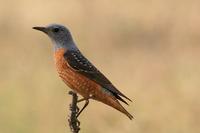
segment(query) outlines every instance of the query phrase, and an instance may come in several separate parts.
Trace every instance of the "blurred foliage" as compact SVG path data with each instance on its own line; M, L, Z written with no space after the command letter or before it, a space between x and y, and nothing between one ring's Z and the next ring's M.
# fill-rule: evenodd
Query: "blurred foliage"
M56 73L52 56L52 48L51 43L47 36L31 29L34 26L43 26L52 23L60 23L69 27L79 47L88 58L124 93L133 100L129 107L125 107L136 117L132 122L125 116L117 111L98 102L91 101L90 105L80 117L81 123L81 131L85 133L148 133L200 133L200 100L199 96L200 90L200 22L199 11L200 1L194 0L170 0L166 1L162 0L153 0L149 1L143 0L138 1L134 0L114 0L110 1L104 0L99 1L95 0L91 1L87 0L64 0L58 1L54 0L50 1L46 0L15 0L9 1L1 0L0 3L0 71L0 133L54 133L69 132L66 118L68 114L68 105L70 102L70 97L67 93L69 89L58 77Z

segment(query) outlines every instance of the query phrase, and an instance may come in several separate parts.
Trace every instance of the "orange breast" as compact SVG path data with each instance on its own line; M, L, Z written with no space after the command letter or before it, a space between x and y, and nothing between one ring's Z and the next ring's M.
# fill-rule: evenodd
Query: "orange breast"
M86 98L90 96L91 95L96 95L98 89L99 90L100 90L100 86L79 73L75 70L69 66L66 60L63 55L64 55L65 51L64 49L57 49L54 55L56 67L59 74L59 75L66 84L72 89Z

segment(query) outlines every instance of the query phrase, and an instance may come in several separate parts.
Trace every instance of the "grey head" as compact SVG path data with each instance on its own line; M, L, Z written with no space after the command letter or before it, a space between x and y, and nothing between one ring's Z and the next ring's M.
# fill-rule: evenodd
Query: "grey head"
M57 50L55 49L64 48L70 50L77 49L77 48L74 42L71 34L69 30L65 26L57 24L53 24L43 27L34 27L32 28L43 32L49 36L52 41L54 45L54 49Z

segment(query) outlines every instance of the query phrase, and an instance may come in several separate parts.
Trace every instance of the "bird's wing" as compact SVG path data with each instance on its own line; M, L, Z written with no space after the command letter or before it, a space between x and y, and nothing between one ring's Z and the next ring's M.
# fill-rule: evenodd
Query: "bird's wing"
M90 79L102 86L102 87L106 89L110 92L118 99L122 101L127 104L127 102L123 100L120 96L121 96L131 101L130 99L123 94L117 89L113 86L111 82L91 63L79 52L81 51L66 51L64 55L65 60L67 61L70 67L71 67L78 72Z

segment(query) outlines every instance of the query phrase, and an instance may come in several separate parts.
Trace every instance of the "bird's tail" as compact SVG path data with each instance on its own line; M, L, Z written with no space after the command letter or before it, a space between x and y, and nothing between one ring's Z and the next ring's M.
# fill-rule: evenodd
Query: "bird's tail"
M117 108L116 109L123 113L131 120L134 118L123 106L119 103L119 106L122 106Z
M110 97L112 96L108 97L104 97L103 99L95 99L98 100L116 109L124 114L131 120L134 118L120 103L115 97Z
M118 102L120 101L114 100L112 101L116 103L112 105L115 105L111 107L113 107L119 111L123 113L131 120L134 118L123 106Z
M126 111L126 114L129 118L131 120L134 118L130 113Z

